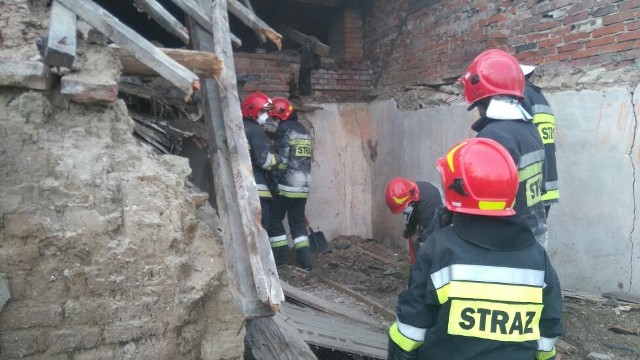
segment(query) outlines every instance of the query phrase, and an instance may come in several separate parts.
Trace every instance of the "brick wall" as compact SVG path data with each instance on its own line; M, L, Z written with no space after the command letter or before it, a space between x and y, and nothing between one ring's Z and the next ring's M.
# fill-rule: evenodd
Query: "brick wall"
M471 60L484 49L496 47L505 49L522 61L552 67L602 67L613 69L634 65L640 53L640 26L635 20L640 9L640 0L613 1L595 0L531 0L515 2L504 0L495 1L481 0L472 1L454 0L443 1L411 0L386 1L377 0L362 8L364 23L364 54L371 61L375 84L394 87L415 84L438 84L450 81L460 75Z
M271 96L290 96L290 82L295 81L297 85L300 57L297 53L274 53L264 54L234 53L236 76L240 78L253 74L259 76L259 80L252 80L246 83L242 89L245 94L254 91L262 91ZM326 60L321 62L320 68L312 71L312 95L314 99L331 101L340 100L350 100L362 98L366 92L370 90L372 77L369 62L359 62L344 64L339 64Z

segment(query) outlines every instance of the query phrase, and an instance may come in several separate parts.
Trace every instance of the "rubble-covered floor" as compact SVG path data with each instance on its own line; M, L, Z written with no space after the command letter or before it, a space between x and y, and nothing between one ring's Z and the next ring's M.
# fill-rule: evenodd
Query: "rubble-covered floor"
M390 310L394 311L398 295L403 289L407 281L409 273L408 255L404 249L394 247L374 239L365 239L355 236L342 236L330 241L331 253L314 255L314 270L309 273L291 267L286 271L281 272L280 277L292 285L326 300L341 304L378 320L386 327L390 322L373 309L326 284L321 278L329 279L359 293ZM566 296L564 300L564 317L565 335L561 338L563 342L575 348L569 353L562 353L562 360L572 360L596 358L600 359L599 355L607 355L616 360L640 358L640 305L619 303L598 301L588 298L579 298ZM319 359L357 359L364 360L368 358L318 349L317 354ZM621 334L625 329L634 334ZM630 309L623 306L630 305Z

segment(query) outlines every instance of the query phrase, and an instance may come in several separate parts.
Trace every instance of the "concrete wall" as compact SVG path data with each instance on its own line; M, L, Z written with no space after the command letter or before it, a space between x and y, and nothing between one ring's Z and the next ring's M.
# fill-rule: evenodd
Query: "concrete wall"
M639 157L636 132L637 99L633 99L632 90L620 87L599 91L573 91L547 94L556 113L557 125L556 132L561 195L561 203L552 208L549 220L550 237L548 250L561 279L564 288L599 292L619 290L640 293L639 281L634 281L640 274L640 247L634 245L638 240L635 193L637 172L635 163ZM398 111L393 101L376 101L369 104L322 105L323 109L310 116L316 135L313 193L309 201L309 214L315 224L323 230L329 239L336 235L356 235L394 241L404 245L402 237L403 219L388 212L382 194L387 181L394 176L403 176L440 183L435 162L453 143L476 135L469 128L477 116L477 111L467 112L463 103L408 112Z

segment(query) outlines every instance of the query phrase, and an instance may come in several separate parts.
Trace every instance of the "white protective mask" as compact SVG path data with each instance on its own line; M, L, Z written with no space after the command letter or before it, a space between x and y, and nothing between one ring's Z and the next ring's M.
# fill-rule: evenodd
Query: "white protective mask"
M262 126L263 125L267 122L266 121L269 117L268 113L261 113L257 119L257 123Z

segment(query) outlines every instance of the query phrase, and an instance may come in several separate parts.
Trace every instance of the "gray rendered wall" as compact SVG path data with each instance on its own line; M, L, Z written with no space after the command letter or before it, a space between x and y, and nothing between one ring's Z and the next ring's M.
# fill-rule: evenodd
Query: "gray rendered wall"
M635 199L638 153L636 126L637 100L630 89L621 87L598 91L575 91L546 94L556 114L557 127L556 131L557 153L560 181L561 203L552 208L549 219L550 240L548 250L565 289L599 292L620 290L640 293L640 268L640 246L633 247L639 236L636 230ZM477 117L477 111L467 112L465 103L406 112L397 110L394 101L375 101L367 105L362 104L322 105L323 109L310 116L316 132L315 166L313 175L315 191L309 201L309 214L313 214L316 226L324 230L330 240L336 235L356 235L406 243L402 236L403 217L390 215L382 195L386 184L393 176L402 176L439 183L435 162L451 146L462 139L476 135L469 127ZM376 148L373 156L369 140Z

